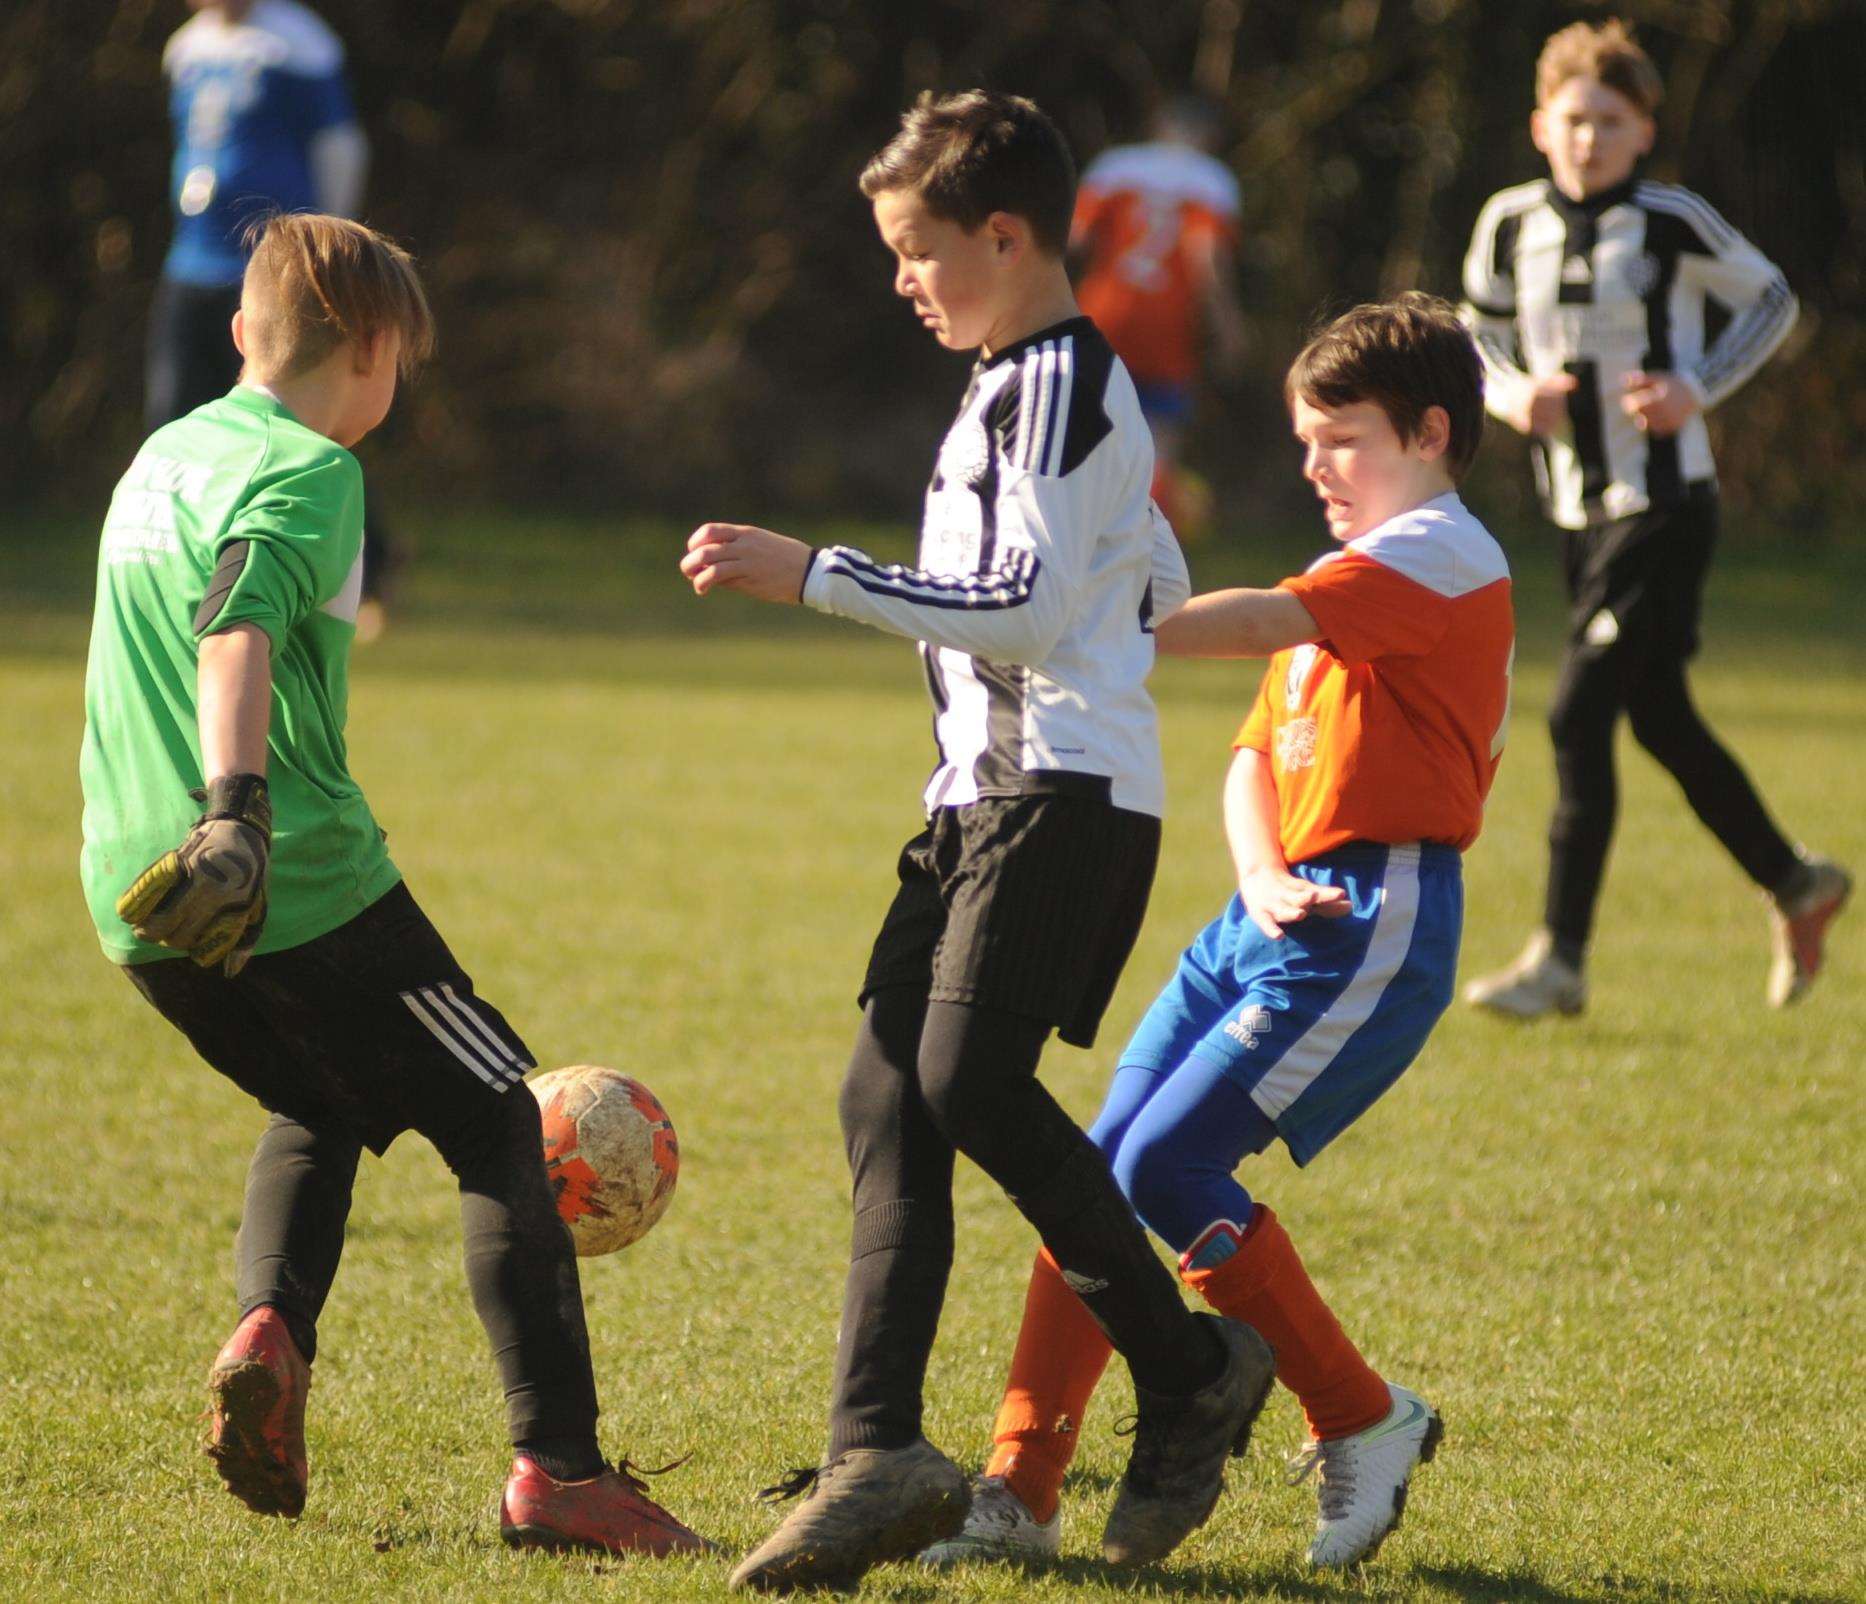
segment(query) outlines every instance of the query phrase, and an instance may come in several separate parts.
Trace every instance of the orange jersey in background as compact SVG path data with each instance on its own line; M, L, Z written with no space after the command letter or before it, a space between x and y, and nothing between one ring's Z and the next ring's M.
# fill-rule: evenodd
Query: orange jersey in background
M1322 640L1273 655L1253 708L1234 744L1268 754L1278 799L1280 839L1287 863L1296 864L1354 840L1387 843L1430 841L1467 849L1480 832L1484 802L1500 760L1508 711L1514 632L1510 577L1502 549L1452 492L1381 524L1280 585L1302 601L1324 633Z
M1211 252L1235 248L1240 193L1233 173L1215 158L1178 143L1158 143L1113 148L1090 163L1080 183L1072 242L1086 257L1077 297L1083 311L1097 324L1134 376L1144 382L1186 384L1196 376L1200 306Z

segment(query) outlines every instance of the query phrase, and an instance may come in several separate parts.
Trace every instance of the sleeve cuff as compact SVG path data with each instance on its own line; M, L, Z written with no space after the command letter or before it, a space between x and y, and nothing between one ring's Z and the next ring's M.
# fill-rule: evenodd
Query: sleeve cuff
M1707 390L1696 372L1689 370L1680 370L1676 376L1695 397L1700 411L1709 411L1711 404Z
M826 604L828 581L827 565L822 560L825 554L824 548L812 548L799 596L800 603L816 610L826 612L830 610Z

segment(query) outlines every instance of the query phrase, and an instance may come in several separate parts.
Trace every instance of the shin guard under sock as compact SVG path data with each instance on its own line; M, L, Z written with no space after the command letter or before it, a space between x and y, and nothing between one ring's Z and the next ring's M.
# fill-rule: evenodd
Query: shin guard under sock
M1315 1439L1328 1440L1363 1430L1384 1418L1392 1406L1386 1384L1355 1348L1310 1279L1289 1236L1270 1209L1259 1203L1242 1231L1231 1221L1216 1221L1201 1234L1181 1260L1181 1277L1218 1312L1253 1326L1275 1350L1277 1377L1297 1395Z
M994 1446L985 1474L1003 1477L1036 1520L1047 1521L1055 1513L1063 1480L1077 1448L1083 1415L1112 1353L1111 1344L1079 1298L1070 1291L1047 1249L1037 1254L1006 1389L994 1429Z

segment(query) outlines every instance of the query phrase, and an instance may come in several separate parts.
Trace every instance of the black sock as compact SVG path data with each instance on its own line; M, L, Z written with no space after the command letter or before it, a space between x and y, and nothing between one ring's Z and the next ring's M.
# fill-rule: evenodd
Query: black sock
M583 1436L548 1436L528 1439L514 1444L516 1449L534 1462L551 1478L559 1482L585 1481L599 1475L607 1468L594 1434Z
M316 1352L316 1326L314 1321L301 1314L277 1304L270 1305L284 1322L295 1346L308 1364L314 1360Z
M1188 1396L1212 1384L1222 1373L1227 1356L1207 1323L1195 1318L1182 1301L1177 1285L1153 1250L1099 1150L1081 1136L1079 1148L1046 1183L1012 1199L1039 1232L1065 1279L1126 1361L1136 1384L1162 1396Z
M1584 971L1586 947L1584 942L1556 935L1552 939L1552 954L1579 974Z

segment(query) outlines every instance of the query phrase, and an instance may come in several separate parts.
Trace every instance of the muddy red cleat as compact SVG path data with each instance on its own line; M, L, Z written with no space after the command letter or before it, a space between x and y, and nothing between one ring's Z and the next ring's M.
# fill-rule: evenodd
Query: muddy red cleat
M243 1319L215 1359L209 1378L211 1418L208 1443L204 1449L231 1493L255 1513L296 1517L304 1509L308 1474L303 1418L312 1374L277 1310L260 1306Z
M583 1481L559 1483L523 1454L515 1459L500 1504L501 1535L512 1546L551 1549L594 1549L615 1553L660 1556L711 1550L712 1546L647 1496L645 1486L624 1465Z

